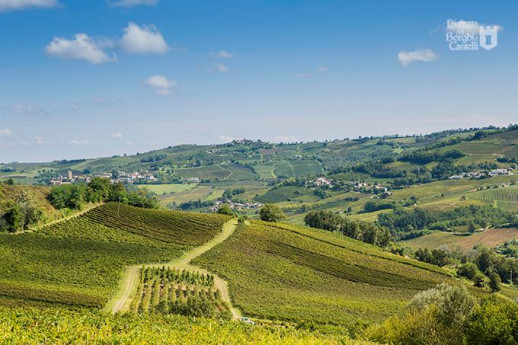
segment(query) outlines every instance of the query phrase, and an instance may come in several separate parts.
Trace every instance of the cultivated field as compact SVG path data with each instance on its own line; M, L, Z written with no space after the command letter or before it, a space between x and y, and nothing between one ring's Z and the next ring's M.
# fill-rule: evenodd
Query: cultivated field
M511 239L518 238L518 229L514 228L502 228L498 229L489 229L479 233L475 233L469 236L459 236L444 232L438 232L406 241L401 242L413 248L423 248L434 249L444 244L449 245L459 245L464 251L468 251L478 244L479 244L489 247L493 247L502 244Z
M284 224L275 224L253 221L250 227L241 225L233 236L222 244L196 259L193 263L206 268L228 281L233 303L246 315L277 320L310 321L321 323L328 322L338 324L350 323L358 319L373 321L380 320L398 310L418 291L432 287L442 281L454 281L438 267L386 253L372 246L331 233Z
M227 217L215 215L197 215L166 211L140 209L129 206L110 203L92 210L79 217L44 227L38 231L14 235L0 234L0 251L3 261L0 270L0 304L23 304L29 301L93 307L102 307L118 285L124 266L144 263L168 261L179 256L185 250L201 244L215 236L220 230Z

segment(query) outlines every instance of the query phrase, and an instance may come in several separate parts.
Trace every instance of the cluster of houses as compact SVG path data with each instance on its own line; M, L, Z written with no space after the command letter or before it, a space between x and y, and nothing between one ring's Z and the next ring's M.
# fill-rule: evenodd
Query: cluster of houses
M123 171L117 171L117 178L113 179L111 174L108 173L96 175L110 175L108 176L99 176L109 178L112 183L116 183L119 182L128 184L132 184L136 182L152 182L158 179L151 173L147 171L141 172L133 172L128 174Z
M190 177L188 178L182 178L182 182L190 184L193 183L195 184L200 183L200 179L197 177Z
M90 182L91 178L89 176L83 175L74 175L71 169L67 171L67 176L63 176L61 175L49 181L49 185L54 186L58 186L68 184L76 183L80 183L81 182L86 183Z
M513 175L513 173L514 169L510 167L508 168L494 169L486 173L486 172L477 171L469 172L463 172L459 174L450 176L449 179L452 180L460 180L465 178L474 179L478 179L482 178L498 176Z
M261 208L264 205L260 203L242 203L229 201L224 203L224 202L219 200L214 203L214 205L209 209L213 212L217 212L220 207L224 204L227 204L231 209L238 210L252 210Z
M326 186L330 188L334 187L333 186L332 182L329 180L323 177L319 177L314 181L313 182L314 185L318 187Z
M143 172L135 172L127 174L126 172L122 171L118 171L116 175L118 177L113 179L113 174L108 172L95 174L94 173L93 177L97 177L110 179L110 183L115 183L122 182L120 183L130 184L147 181L151 182L156 181L156 177L152 174L147 171ZM79 183L86 183L90 182L92 177L85 175L74 175L72 170L67 170L67 176L60 176L56 178L49 181L50 186L57 186L66 184Z

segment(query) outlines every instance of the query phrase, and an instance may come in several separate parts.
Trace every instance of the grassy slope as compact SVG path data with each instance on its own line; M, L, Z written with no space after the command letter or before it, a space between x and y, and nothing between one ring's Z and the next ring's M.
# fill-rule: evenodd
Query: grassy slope
M434 286L441 281L454 281L445 272L436 267L383 252L376 248L348 238L342 238L334 234L285 224L272 224L254 221L251 226L241 226L229 240L195 260L195 264L205 267L228 281L234 304L246 314L257 317L287 320L341 323L349 323L359 319L378 321L398 310L417 292Z
M221 226L227 218L216 215L188 215L177 212L138 209L121 205L119 218L116 204L107 204L88 212L80 217L49 226L35 232L16 235L0 234L0 254L4 263L0 267L0 295L27 300L54 302L73 305L102 306L116 287L124 266L150 262L164 262L179 256L183 250L202 244L221 230Z

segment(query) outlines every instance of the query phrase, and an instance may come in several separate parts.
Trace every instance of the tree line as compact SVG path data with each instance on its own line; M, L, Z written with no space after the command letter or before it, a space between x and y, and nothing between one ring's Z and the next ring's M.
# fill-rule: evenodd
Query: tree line
M310 211L304 218L306 225L316 228L331 231L337 231L348 237L368 243L382 247L387 246L391 238L390 233L387 228L371 223L357 221L348 219L342 215L336 214L331 211Z
M87 183L80 183L57 186L52 188L48 198L51 204L58 209L80 209L86 203L92 203L113 201L120 202L137 207L150 208L158 208L158 202L156 197L144 188L139 188L132 186L127 186L121 183L117 183L111 184L109 179L96 177Z

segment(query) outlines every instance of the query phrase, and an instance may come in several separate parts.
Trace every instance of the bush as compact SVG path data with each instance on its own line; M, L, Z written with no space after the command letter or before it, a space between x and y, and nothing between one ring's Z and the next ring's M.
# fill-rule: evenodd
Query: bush
M460 266L457 270L457 275L460 276L465 277L471 280L474 278L478 271L478 269L476 265L472 263L467 263L465 264Z
M277 222L286 219L286 217L284 213L281 208L272 204L266 204L261 209L259 213L260 215L260 219L264 221L271 222Z

